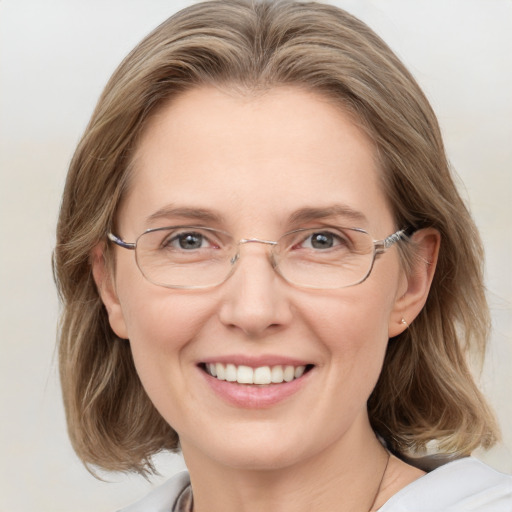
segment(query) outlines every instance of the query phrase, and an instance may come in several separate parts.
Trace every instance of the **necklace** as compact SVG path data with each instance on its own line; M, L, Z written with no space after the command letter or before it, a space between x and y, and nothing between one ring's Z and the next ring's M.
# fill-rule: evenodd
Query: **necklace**
M386 463L376 492L371 505L368 511L369 512L371 512L375 505L380 492L383 481L386 474L389 463L391 457L390 452L386 450L387 456Z
M193 497L190 485L185 490L179 497L175 506L174 512L193 512ZM387 470L391 456L390 457L390 452L386 450L387 456L386 463L376 492L371 505L368 512L371 512L376 502L381 489L382 484L384 480Z

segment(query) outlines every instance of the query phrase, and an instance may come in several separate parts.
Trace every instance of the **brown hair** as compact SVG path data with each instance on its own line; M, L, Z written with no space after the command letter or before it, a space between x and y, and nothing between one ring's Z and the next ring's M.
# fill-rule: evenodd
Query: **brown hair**
M163 102L196 85L225 85L247 91L264 91L276 85L294 85L328 96L356 117L377 146L385 188L394 212L397 226L434 227L441 233L442 241L438 265L427 303L410 328L389 343L382 373L367 406L373 427L397 453L419 453L429 441L436 440L441 453L467 454L480 445L489 446L495 442L498 428L467 367L466 350L475 349L483 356L489 325L482 275L483 252L477 230L452 181L436 117L417 83L386 44L367 26L341 9L321 4L284 1L213 0L184 9L160 25L126 57L107 84L70 165L58 223L54 270L63 306L59 346L60 372L69 431L73 446L83 461L113 470L152 471L151 456L162 450L178 450L178 436L153 407L137 376L128 343L114 335L92 277L90 258L92 248L102 241L114 223L117 208L127 184L131 156L147 120Z

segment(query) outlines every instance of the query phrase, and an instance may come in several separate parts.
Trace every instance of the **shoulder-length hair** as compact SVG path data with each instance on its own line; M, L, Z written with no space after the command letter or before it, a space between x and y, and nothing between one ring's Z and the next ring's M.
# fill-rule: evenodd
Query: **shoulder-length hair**
M131 157L149 116L172 97L199 85L228 86L246 92L262 92L278 85L298 86L328 97L350 113L374 142L382 173L383 185L398 225L414 228L434 227L443 237L437 269L426 305L409 328L389 342L382 373L367 405L372 426L396 453L420 453L434 439L440 452L464 455L481 445L487 447L495 442L498 427L467 366L466 351L475 349L482 357L490 325L483 284L483 249L477 230L454 184L435 115L415 80L386 44L362 22L337 7L292 1L213 0L186 8L160 25L127 56L108 82L70 164L58 224L54 271L63 307L60 327L59 364L69 432L74 449L84 462L112 470L133 470L143 473L153 470L150 457L161 450L178 450L179 437L153 407L136 374L129 343L115 336L92 278L90 253L115 223L116 211L129 180ZM105 258L113 259L105 243ZM407 246L400 254L407 263Z

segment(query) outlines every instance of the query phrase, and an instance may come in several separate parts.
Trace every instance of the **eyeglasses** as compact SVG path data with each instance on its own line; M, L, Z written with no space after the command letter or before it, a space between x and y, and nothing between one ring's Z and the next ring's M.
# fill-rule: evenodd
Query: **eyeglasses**
M314 289L336 289L356 285L366 280L372 271L376 256L382 253L406 236L406 230L399 230L382 240L375 241L364 229L333 226L299 229L286 233L277 241L273 241L250 238L235 241L229 233L207 227L183 225L150 229L141 234L134 243L129 243L109 232L108 239L123 248L135 251L136 262L141 272L147 280L156 285L176 289L203 289L217 286L225 281L234 273L243 245L256 243L269 245L269 261L274 269L285 281L296 286Z

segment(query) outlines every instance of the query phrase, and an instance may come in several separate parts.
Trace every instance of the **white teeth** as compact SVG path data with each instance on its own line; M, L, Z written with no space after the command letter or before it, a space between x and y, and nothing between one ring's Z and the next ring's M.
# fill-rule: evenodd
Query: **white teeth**
M225 366L220 363L216 363L216 375L217 379L221 380L225 380Z
M306 366L279 365L271 367L269 366L264 366L253 368L243 365L237 366L230 363L225 365L221 363L208 363L205 368L209 374L219 380L224 380L230 382L237 382L240 384L248 384L265 385L273 383L278 384L285 382L290 382L302 376L305 372Z
M300 377L304 374L305 370L305 366L299 366L295 368L294 375L295 378L299 378Z
M271 382L271 372L270 367L266 366L262 367L259 367L254 370L254 384L259 384L261 385L266 384L270 384Z
M293 366L287 366L284 368L283 377L285 382L289 382L293 380L294 379L295 369Z
M237 369L235 365L231 364L227 364L226 367L225 376L225 380L230 382L234 382L237 381Z
M250 367L242 365L238 367L237 376L237 382L243 384L251 384L253 383L254 373L253 369Z
M275 366L272 368L271 375L271 382L274 383L282 383L283 381L283 370L282 366Z

